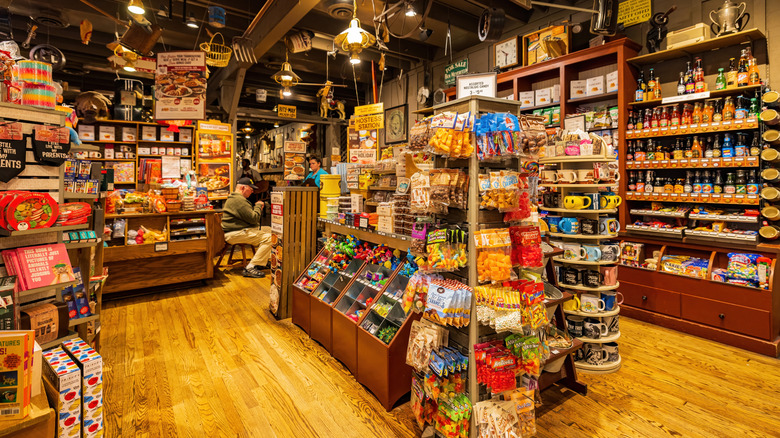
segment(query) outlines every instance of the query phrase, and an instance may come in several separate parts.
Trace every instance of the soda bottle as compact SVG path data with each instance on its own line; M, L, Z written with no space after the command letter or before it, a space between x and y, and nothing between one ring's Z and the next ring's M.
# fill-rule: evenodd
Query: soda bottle
M719 135L716 134L713 146L713 158L721 158L722 156L722 149L720 145L719 139Z
M686 177L683 188L684 193L690 193L693 191L692 172L690 171L686 171Z
M718 74L716 78L716 84L715 89L717 90L721 90L726 89L727 85L726 81L726 77L724 73L724 69L723 68L719 68L718 70Z
M746 186L746 194L759 194L759 183L758 185L756 170L751 170L748 177Z
M685 158L685 154L679 136L676 140L673 151L673 154L672 158L678 160L683 159Z
M725 158L730 158L734 157L735 153L735 149L730 134L724 134L724 141L721 149L722 151L722 156Z
M741 120L746 119L748 114L748 110L744 96L738 96L736 100L737 103L735 107L735 113L734 118L737 120Z
M735 58L730 58L729 65L729 69L726 76L726 80L727 88L737 88L737 79L738 73L735 64Z
M635 92L635 101L639 102L644 101L644 97L646 89L646 85L644 82L644 72L640 70L640 75L637 81L637 88Z
M748 64L749 85L759 85L761 82L759 74L759 70L756 58L752 56L751 50L749 46L745 49L747 50Z
M737 133L736 138L737 136L737 141L735 145L735 157L743 157L748 155L748 151L745 139L746 135L745 133Z
M706 91L706 85L704 77L704 74L701 62L701 58L696 57L696 66L694 72L694 85L696 93Z
M684 72L681 71L679 74L680 74L679 83L678 81L677 88L677 95L684 95L685 93L685 85Z
M723 191L726 194L732 194L736 193L736 187L735 174L732 172L726 172L726 179L724 184Z
M724 193L723 192L723 183L720 170L716 170L715 175L713 187L713 193L718 194Z
M747 194L747 182L744 169L740 169L736 171L735 189L735 193L740 194Z
M703 152L701 146L699 142L698 136L694 136L691 151L691 158L699 158L703 157Z
M685 85L685 94L690 94L695 92L695 81L693 72L690 61L687 62L687 67L685 76L686 80Z
M702 110L701 103L697 101L694 105L694 108L692 114L692 122L693 124L697 124L701 123L702 119Z
M707 137L705 141L704 156L706 158L713 158L714 154L712 142L712 138L711 137Z
M702 184L701 182L702 188L701 194L702 193L709 194L713 192L713 183L711 177L711 175L709 171L705 170L703 175Z
M712 122L712 118L713 114L714 111L713 106L711 101L707 101L702 112L702 123L708 123Z
M638 192L644 192L645 186L645 180L644 175L642 171L639 171L638 174L636 182L635 191Z
M727 96L725 99L725 102L723 106L722 119L724 121L730 121L734 119L735 113L735 106L733 100L731 96Z
M673 107L670 120L670 126L674 127L679 126L681 121L680 118L680 114L678 105L674 104Z
M758 135L754 133L753 136L751 145L749 151L749 155L752 156L759 156L761 152L761 148L759 140L759 135Z
M737 73L737 86L740 87L749 86L749 75L748 70L746 50L742 48Z
M670 120L670 116L668 110L666 106L662 107L660 116L659 121L659 126L663 128L669 126Z

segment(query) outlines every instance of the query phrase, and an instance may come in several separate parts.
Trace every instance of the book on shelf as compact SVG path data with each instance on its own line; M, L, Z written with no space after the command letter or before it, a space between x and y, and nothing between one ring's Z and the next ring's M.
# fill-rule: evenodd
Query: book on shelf
M19 248L3 251L2 256L7 268L10 269L9 274L18 276L19 290L27 290L74 281L75 279L65 244L54 244Z
M4 277L0 277L0 330L13 330L17 328L16 322L19 320L17 301L18 297L18 292L16 286L18 278L14 275Z
M0 420L12 420L21 419L29 415L32 389L32 380L33 358L35 340L33 330L9 331L0 331Z

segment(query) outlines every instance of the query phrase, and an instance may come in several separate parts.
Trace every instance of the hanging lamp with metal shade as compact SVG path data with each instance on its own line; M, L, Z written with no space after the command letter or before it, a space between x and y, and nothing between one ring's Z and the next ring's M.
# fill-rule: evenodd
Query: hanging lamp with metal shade
M372 34L362 29L356 14L357 7L356 0L353 3L353 17L348 28L335 37L334 42L341 50L350 52L350 63L355 64L360 63L359 53L365 48L372 46L376 43L376 37Z
M273 80L282 86L285 92L285 95L291 95L289 88L297 85L300 81L300 77L293 71L288 59L288 54L289 53L285 52L285 62L283 62L280 70L270 77L273 79Z

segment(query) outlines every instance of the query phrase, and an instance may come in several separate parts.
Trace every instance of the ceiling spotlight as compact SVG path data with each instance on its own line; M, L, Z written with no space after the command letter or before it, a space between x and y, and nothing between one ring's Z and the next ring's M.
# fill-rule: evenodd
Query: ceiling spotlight
M425 41L430 37L433 32L433 30L424 28L420 28L419 40L424 42Z
M283 96L288 97L292 95L291 91L289 87L284 87L283 91L282 92Z
M275 122L273 126L275 127L273 128L277 128L279 127L279 123L277 122Z
M192 14L190 14L186 21L186 26L192 28L198 28L199 26L197 21Z
M408 3L406 8L405 15L408 17L413 17L417 15L415 9L414 11L413 5L412 3Z
M133 14L144 14L145 10L143 6L142 0L130 0L127 7L128 11Z
M357 52L352 52L350 56L350 63L353 64L359 64L361 61Z
M124 66L123 65L123 70L127 72L136 72L136 68L134 66L134 62L130 60L126 60L126 62Z
M251 138L249 134L246 134L245 137L245 139L250 139Z
M254 133L255 129L254 128L250 123L248 120L245 125L241 128L241 131L245 133L247 136L253 133Z

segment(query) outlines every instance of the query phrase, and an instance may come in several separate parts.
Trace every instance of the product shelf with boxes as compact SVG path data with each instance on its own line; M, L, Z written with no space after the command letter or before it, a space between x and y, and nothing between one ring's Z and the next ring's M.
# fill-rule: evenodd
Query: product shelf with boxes
M780 353L780 300L777 293L776 261L778 254L777 248L761 245L746 245L745 250L728 243L723 249L713 245L690 243L687 237L684 242L660 242L649 238L632 236L621 239L622 254L619 268L623 285L621 289L624 299L621 312L627 316L774 357ZM730 253L736 262L730 265Z

